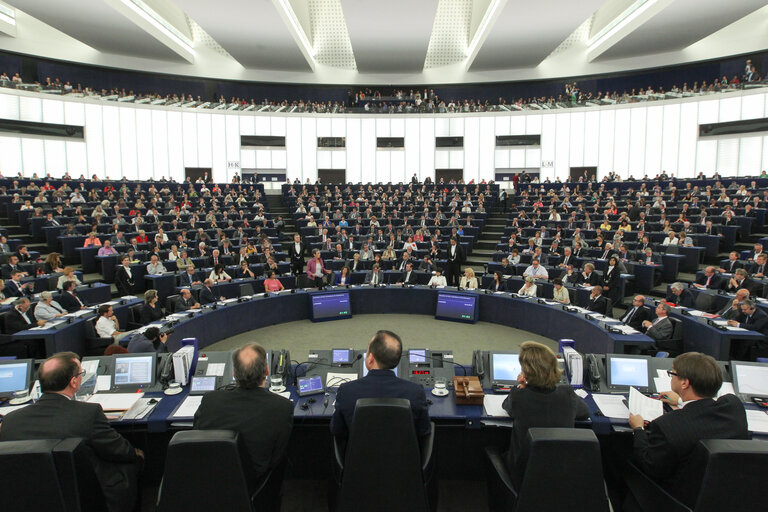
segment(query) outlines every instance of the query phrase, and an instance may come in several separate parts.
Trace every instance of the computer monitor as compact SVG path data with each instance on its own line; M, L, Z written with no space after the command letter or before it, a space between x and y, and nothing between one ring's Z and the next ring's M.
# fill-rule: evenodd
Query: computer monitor
M298 392L299 396L305 396L324 392L324 388L322 380L322 376L318 375L318 376L307 377L303 377L298 379Z
M643 356L616 354L606 354L606 381L609 389L616 390L628 390L630 386L636 388L641 391L647 391L649 386L649 356Z
M191 382L190 389L189 393L193 395L204 394L211 391L215 391L217 382L217 376L193 376Z
M479 301L477 295L449 293L439 292L437 298L435 318L440 319L472 323L477 322Z
M34 362L32 359L22 359L20 360L14 360L0 361L0 396L10 396L14 393L29 390Z
M733 361L731 364L731 372L733 381L734 389L738 394L750 397L755 396L768 397L768 364L762 363L740 362Z
M351 314L350 297L349 292L331 292L329 293L314 293L310 294L311 308L311 321L322 321L351 318Z
M113 388L120 389L139 389L152 387L155 383L156 375L156 354L143 354L139 355L129 354L114 354L113 373L112 378Z
M518 353L504 353L492 352L490 356L490 378L492 383L511 384L516 383L518 376L521 372L521 367Z
M423 364L427 363L426 349L409 349L409 363L413 365Z
M351 361L351 355L352 351L349 349L332 349L332 363L340 365L343 364L349 364Z

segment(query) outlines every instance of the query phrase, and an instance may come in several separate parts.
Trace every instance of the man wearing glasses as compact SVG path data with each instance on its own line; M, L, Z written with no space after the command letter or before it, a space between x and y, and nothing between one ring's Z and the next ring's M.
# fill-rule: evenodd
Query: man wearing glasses
M671 391L661 392L662 399L674 409L647 424L641 415L629 414L629 424L633 431L633 460L641 470L659 482L668 492L687 505L693 506L699 487L699 482L690 482L690 476L694 470L689 459L699 440L708 439L749 439L744 406L734 394L727 394L715 399L722 384L722 374L715 360L711 356L696 352L687 352L676 357L668 373L671 378Z
M0 430L0 441L9 441L39 439L61 439L74 437L83 438L93 453L92 461L110 512L133 510L137 488L137 475L145 453L135 448L109 425L100 405L75 400L75 396L81 385L84 374L77 354L70 352L62 352L49 357L40 365L38 373L42 394L37 403L10 413L3 418Z

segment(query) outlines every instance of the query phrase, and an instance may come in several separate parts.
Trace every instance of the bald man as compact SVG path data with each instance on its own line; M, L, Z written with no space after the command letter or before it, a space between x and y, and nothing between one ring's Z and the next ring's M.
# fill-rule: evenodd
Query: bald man
M718 289L720 286L721 279L719 275L717 275L715 266L708 266L705 270L704 274L696 279L694 286L701 289Z
M740 304L742 303L750 298L750 294L749 290L744 288L737 290L734 299L721 309L717 314L724 319L729 320L735 320L737 316L741 313Z
M103 490L110 512L128 512L133 510L136 498L138 469L145 453L135 448L109 425L100 405L76 400L75 396L82 383L83 372L77 354L70 352L62 352L49 357L39 367L39 378L42 396L36 403L4 416L0 433L0 441L10 441L40 439L83 438L94 455L91 460Z

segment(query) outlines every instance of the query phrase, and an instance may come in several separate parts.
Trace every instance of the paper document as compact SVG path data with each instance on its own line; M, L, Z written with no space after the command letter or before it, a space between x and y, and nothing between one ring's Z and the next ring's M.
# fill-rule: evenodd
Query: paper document
M346 382L349 382L357 379L357 373L339 373L327 372L326 387L328 388L333 387L337 387Z
M223 376L225 371L226 363L209 363L206 370L206 376Z
M190 418L194 416L200 405L202 401L203 396L199 395L194 396L190 396L186 397L179 407L176 410L170 418Z
M90 308L86 309L84 309L76 311L64 316L79 317L93 313L93 310Z
M96 374L98 370L99 362L98 360L88 360L81 362L81 369L86 372L86 376L85 376L84 380L87 380L87 377L90 375Z
M654 377L654 383L656 392L660 393L666 391L671 391L671 378L667 376L662 377Z
M95 390L95 392L106 391L110 390L111 386L111 375L101 375L97 376L97 380Z
M748 425L748 430L759 433L768 433L768 414L761 410L747 410L746 413Z
M507 411L503 409L502 404L507 395L505 394L500 395L486 394L483 401L485 415L496 417L509 417Z
M639 392L636 388L630 386L629 399L629 411L633 414L639 414L645 421L652 421L663 415L663 401L648 397Z
M665 369L657 369L657 376L663 378L669 378L669 375Z
M593 394L592 397L598 407L604 416L611 418L624 419L629 419L629 410L624 402L624 397L621 395L597 394Z
M717 394L718 398L726 394L734 394L735 396L735 391L732 383L730 382L723 382Z
M99 403L104 411L126 411L132 407L143 395L143 393L98 393L91 396L87 401L91 403Z
M580 388L581 389L575 389L574 392L576 395L583 399L587 398L588 394L585 390Z
M160 400L161 399L146 398L142 398L135 403L125 414L122 419L124 420L133 419L141 419L147 417L152 411ZM155 403L149 403L154 399Z
M9 406L1 407L0 410L0 416L3 416L9 414L14 411L21 409L30 405L32 405L32 404L31 400L30 402L21 405L13 406Z

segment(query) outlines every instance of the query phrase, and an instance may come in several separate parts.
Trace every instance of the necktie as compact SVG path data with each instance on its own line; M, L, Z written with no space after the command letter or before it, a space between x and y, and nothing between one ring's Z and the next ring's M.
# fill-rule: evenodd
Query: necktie
M633 308L627 316L625 317L624 322L628 324L633 316L637 308L635 307L633 307Z
M377 284L377 273L374 273L373 275L372 284Z
M710 286L711 278L711 276L707 278L706 285L704 286L708 287Z
M52 307L57 311L60 313L64 313L62 312L64 311L57 306L52 303L51 302L51 307Z

